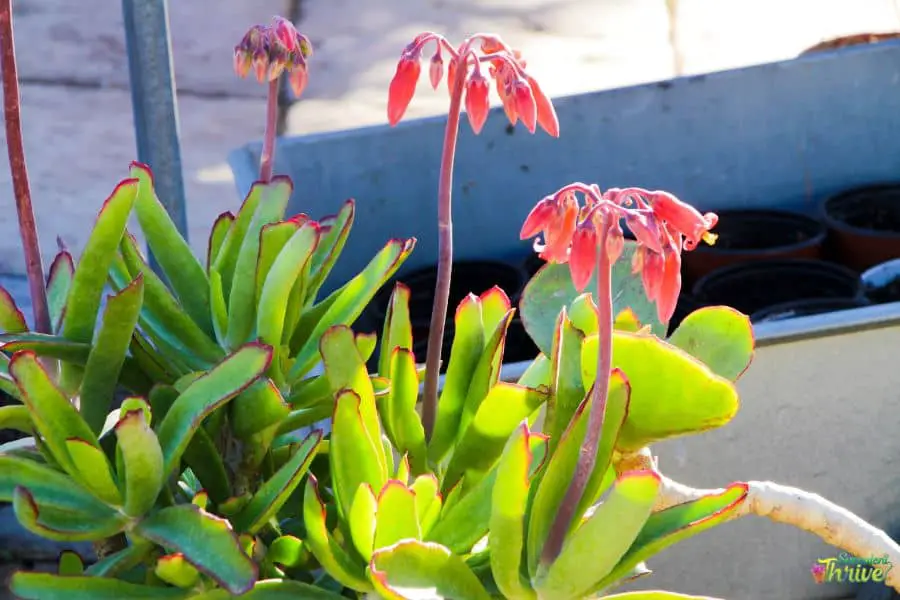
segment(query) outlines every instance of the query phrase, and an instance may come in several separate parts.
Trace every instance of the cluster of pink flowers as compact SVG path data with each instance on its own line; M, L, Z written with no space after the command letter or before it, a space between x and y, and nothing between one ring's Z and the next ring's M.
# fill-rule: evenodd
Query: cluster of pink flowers
M497 35L480 34L469 38L455 49L444 37L432 32L419 34L403 51L389 88L388 119L392 126L401 120L414 95L422 70L421 64L424 46L434 41L436 48L429 62L429 76L432 87L436 90L444 74L444 52L449 56L446 70L448 88L452 97L458 84L464 85L466 113L473 131L478 134L486 121L489 109L489 78L494 80L496 90L510 124L515 125L520 119L531 134L539 126L551 136L559 137L559 124L553 105L534 78L525 71L526 63L519 52L506 45ZM461 63L465 69L464 73L457 72ZM461 83L456 80L460 75L464 78ZM486 76L483 67L488 64Z
M636 239L638 246L633 256L633 273L641 272L643 285L649 300L656 303L659 319L666 323L673 314L681 288L681 251L694 249L702 240L712 245L717 237L710 232L719 219L715 213L702 214L670 193L662 191L650 191L640 188L612 188L603 193L598 186L574 183L540 200L525 220L519 237L526 239L542 234L543 242L535 242L535 248L543 259L556 264L568 263L575 287L580 291L588 285L597 264L597 250L606 252L610 265L619 258L624 248L624 235L621 225L623 220ZM583 204L579 202L579 194L584 198Z
M289 82L296 97L300 97L306 86L308 80L307 59L312 56L313 50L309 39L298 31L290 21L280 17L274 17L271 25L254 25L235 48L234 55L234 71L241 77L246 77L252 69L259 83L266 81L275 81L284 73L288 73Z

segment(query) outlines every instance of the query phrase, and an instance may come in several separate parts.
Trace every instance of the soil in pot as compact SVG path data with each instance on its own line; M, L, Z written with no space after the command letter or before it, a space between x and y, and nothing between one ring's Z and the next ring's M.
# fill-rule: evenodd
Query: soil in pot
M682 275L688 285L716 269L735 264L761 260L802 259L821 259L827 232L826 225L817 219L800 213L776 210L725 210L717 212L719 220L713 231L719 237L713 246L702 243L692 251L683 253Z
M894 259L878 265L864 272L861 277L866 297L872 302L877 304L895 302L900 301L900 259Z
M815 315L846 310L867 306L871 303L864 297L856 298L837 298L802 300L778 304L753 313L750 317L752 323L779 321L799 317Z
M825 200L822 205L823 218L830 231L830 245L836 261L858 271L863 271L880 263L900 257L900 185L875 185L848 191Z
M696 282L692 292L699 301L711 305L727 305L749 315L774 305L800 300L837 298L842 299L854 299L862 296L862 284L857 274L842 266L822 261L793 259L777 261L758 261L721 268L708 274Z

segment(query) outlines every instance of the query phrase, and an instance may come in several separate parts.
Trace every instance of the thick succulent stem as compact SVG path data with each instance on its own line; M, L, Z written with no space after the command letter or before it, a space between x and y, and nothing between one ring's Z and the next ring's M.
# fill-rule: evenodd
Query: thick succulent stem
M574 518L581 517L574 514L580 503L589 479L595 467L597 451L604 423L612 362L613 314L611 285L612 265L607 249L608 225L608 217L604 216L601 224L598 238L597 271L598 280L596 301L599 339L596 378L590 392L593 396L585 437L573 477L560 506L542 551L541 562L546 565L551 564L561 552L564 540Z
M7 145L21 239L25 256L26 267L33 310L35 330L40 333L51 333L51 328L42 261L29 186L20 119L20 99L13 32L11 0L0 0L0 65L2 72L3 98Z
M751 515L763 517L802 529L817 536L828 544L861 558L888 556L888 565L900 565L900 546L883 531L873 526L857 515L817 494L796 488L766 481L749 481L746 497L736 509L730 513L730 519ZM698 489L687 486L660 474L662 487L653 511L657 511L724 491ZM616 462L615 467L618 473L636 470L652 470L658 473L658 468L647 448L637 453L626 455ZM900 592L900 571L891 567L883 583Z
M275 141L277 136L278 122L279 77L269 82L267 98L267 107L265 131L262 150L260 160L260 174L259 178L262 182L267 183L272 179L274 166L274 159Z
M452 226L452 180L463 94L466 77L466 69L461 64L456 73L445 132L439 176L438 209L438 242L439 246L437 268L437 275L427 348L422 415L422 421L427 440L431 437L435 423L437 410L439 375L443 337L448 309L453 253Z

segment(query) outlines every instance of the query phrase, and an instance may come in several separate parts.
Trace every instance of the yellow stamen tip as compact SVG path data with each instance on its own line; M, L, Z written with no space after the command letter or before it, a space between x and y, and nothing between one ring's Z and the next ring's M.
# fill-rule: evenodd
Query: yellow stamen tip
M711 246L715 244L719 235L708 232L701 237L707 244Z

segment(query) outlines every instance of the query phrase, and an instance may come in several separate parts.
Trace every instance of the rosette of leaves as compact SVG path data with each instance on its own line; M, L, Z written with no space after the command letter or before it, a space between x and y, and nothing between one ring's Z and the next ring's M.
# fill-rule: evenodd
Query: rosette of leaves
M400 284L394 289L380 347L392 350L379 356L379 377L368 377L352 331L343 327L329 329L321 340L325 371L336 399L328 455L328 482L309 476L304 497L305 542L315 559L344 590L390 598L578 598L603 595L620 583L649 572L644 561L665 547L728 520L746 496L746 485L736 483L718 494L660 511L653 510L660 488L659 476L649 471L616 474L614 456L669 437L699 432L728 422L738 407L732 378L715 373L733 368L740 356L746 366L753 353L747 318L733 311L711 313L728 326L744 325L743 330L729 331L687 320L683 344L712 356L715 369L643 329L632 311L623 311L617 323L617 368L613 375L604 430L588 486L576 513L584 516L567 531L560 555L547 559L542 552L578 461L593 397L589 394L596 362L596 319L591 330L587 296L576 303L573 320L564 311L558 316L548 355L540 355L516 384L499 380L505 327L513 313L508 300L499 288L465 299L456 310L454 338L433 437L427 443L415 405L419 389L408 317L408 290ZM621 598L677 598L682 596L654 592ZM668 394L672 402L657 415L652 403ZM542 408L545 433L534 432Z
M81 413L95 434L100 432L118 384L134 394L175 394L176 385L200 376L244 344L258 341L272 348L272 359L263 378L243 390L227 408L203 425L212 442L204 453L186 458L205 488L217 502L234 492L245 493L276 437L330 417L333 403L325 378L312 372L320 362L318 339L329 326L352 324L384 282L392 275L412 251L415 239L391 239L359 274L322 299L318 296L348 237L354 216L354 201L348 200L336 215L315 221L303 214L284 218L292 187L288 177L254 184L236 215L225 213L214 222L209 238L206 267L198 261L156 197L149 168L133 162L130 178L121 184L104 205L77 269L68 253L58 255L49 279L49 292L56 328L53 336L30 333L16 319L21 316L7 297L4 343L6 352L28 349L43 357L62 360L59 384L70 397L81 391ZM137 242L124 226L133 212L162 273L151 270ZM114 290L98 330L95 323L103 288L108 282ZM370 355L375 348L366 346L374 337L361 337L362 350ZM24 418L19 422L0 421L0 426L29 427ZM7 378L0 382L17 393Z

